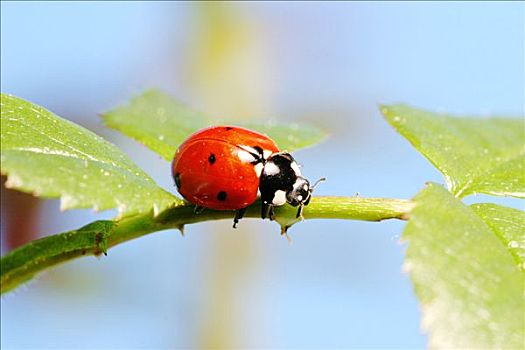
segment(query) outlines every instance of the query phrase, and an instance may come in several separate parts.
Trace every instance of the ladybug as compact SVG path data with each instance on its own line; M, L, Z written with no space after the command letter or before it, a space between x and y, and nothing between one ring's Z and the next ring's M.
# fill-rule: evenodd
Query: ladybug
M261 218L274 219L273 207L288 203L294 206L298 206L297 217L300 217L304 206L308 205L314 187L301 174L299 166L290 153L281 151L272 139L265 135L245 128L233 126L214 126L196 132L183 142L177 150L172 163L172 175L179 193L188 201L196 205L195 209L197 213L206 208L217 210L234 210L235 214L233 227L235 228L240 219L244 216L247 208L260 196L262 204Z

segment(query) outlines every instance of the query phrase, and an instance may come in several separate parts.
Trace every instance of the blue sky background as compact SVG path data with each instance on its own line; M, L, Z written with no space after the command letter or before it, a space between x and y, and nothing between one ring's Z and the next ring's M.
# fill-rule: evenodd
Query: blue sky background
M81 259L50 271L1 300L1 339L3 348L163 348L203 346L217 328L231 347L300 347L423 348L426 340L419 327L419 309L408 278L401 270L405 247L397 241L404 225L400 222L310 221L292 228L292 246L279 236L277 225L246 219L238 230L230 230L230 222L188 226L186 238L170 231L151 235L110 250L108 257ZM317 147L297 152L306 175L313 179L325 176L329 180L318 187L319 194L410 198L430 180L444 183L441 175L382 120L377 103L404 102L434 110L480 115L497 114L524 115L524 4L517 2L448 3L399 2L315 3L230 3L227 14L247 28L244 40L256 48L254 58L240 66L247 97L261 95L260 102L247 109L249 115L299 121L308 119L331 131L332 137ZM197 3L105 2L1 2L1 90L35 102L98 133L119 145L162 186L173 188L168 164L150 151L102 126L97 114L123 102L148 87L160 87L195 107L219 114L232 110L206 96L216 94L232 102L238 97L212 88L218 83L194 76L199 53L206 17ZM76 228L97 218L110 218L113 212L97 213L86 210L59 213L58 201L47 201L40 214L42 235ZM512 199L474 197L467 202L488 200L517 207L522 204ZM226 74L223 85L230 85Z

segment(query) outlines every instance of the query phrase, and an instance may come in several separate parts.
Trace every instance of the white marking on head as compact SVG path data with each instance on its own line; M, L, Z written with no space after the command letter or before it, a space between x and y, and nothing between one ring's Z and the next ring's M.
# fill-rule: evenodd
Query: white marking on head
M298 165L294 160L290 165L292 169L296 175L297 176L301 176L301 172Z
M263 158L265 159L269 159L269 157L274 153L270 150L263 150Z
M306 184L304 184L303 187L304 190L308 190L308 185Z
M267 163L266 164L264 167L264 174L270 176L278 174L280 172L280 168L271 161Z
M258 163L254 165L254 169L257 177L260 177L263 170L263 166L264 167L262 163Z
M259 152L255 149L249 146L243 145L239 145L238 147L250 153L255 154L259 154Z
M257 191L257 198L260 198L261 197L261 193L259 189Z
M256 158L250 153L246 151L240 150L237 153L238 156L242 163L250 163L256 161Z
M272 204L276 206L280 206L285 204L286 202L286 192L282 190L277 190L274 195L273 199L272 200Z
M298 201L302 201L303 198L302 195L298 195L297 198Z

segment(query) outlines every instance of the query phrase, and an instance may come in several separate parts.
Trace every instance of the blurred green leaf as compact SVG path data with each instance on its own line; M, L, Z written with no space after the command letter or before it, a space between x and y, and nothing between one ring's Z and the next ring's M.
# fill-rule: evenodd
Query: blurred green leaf
M474 209L465 205L442 187L436 184L431 184L415 197L416 205L402 237L408 242L405 265L414 284L416 293L421 302L423 315L422 324L424 329L429 332L429 348L523 348L524 330L524 299L523 290L524 276L519 269L509 248L499 237L498 231L512 230L518 220L515 218L511 219L511 223L501 223L489 225L476 213L488 211L482 206ZM510 211L505 208L497 211L493 217L507 217Z
M209 125L204 115L191 109L175 100L168 95L157 90L149 90L140 95L133 98L127 105L121 106L102 114L102 118L107 126L117 130L130 137L142 143L152 150L159 154L165 159L171 161L179 144L195 131Z
M32 193L36 196L53 198L61 197L61 209L82 208L92 207L97 210L118 208L120 214L128 215L153 210L157 212L173 204L181 201L155 184L153 180L138 167L122 152L116 147L95 134L48 111L34 104L13 96L1 94L1 172L8 175L6 186L23 191Z
M244 122L237 122L234 124L260 132L267 135L274 140L281 150L285 150L290 152L312 146L322 141L327 135L326 133L319 129L305 123L300 125L295 123L289 124L269 122L255 122L248 121Z
M490 203L481 203L470 206L474 211L492 230L501 240L514 257L517 264L520 269L525 273L525 212L516 209L505 207Z
M250 128L266 134L272 138L281 149L291 151L316 144L327 136L324 132L316 128L306 125L290 124L277 124L270 122L244 122L237 120L216 120L209 118L202 113L192 110L168 95L157 90L149 90L134 98L126 105L118 107L102 115L105 124L140 142L166 159L171 162L178 146L190 135L200 129L213 125L235 125Z
M523 119L515 118L461 118L437 114L403 105L392 106L383 106L381 110L390 124L409 141L443 173L449 188L456 196L465 196L469 194L482 193L497 195L506 195L525 198L525 125Z

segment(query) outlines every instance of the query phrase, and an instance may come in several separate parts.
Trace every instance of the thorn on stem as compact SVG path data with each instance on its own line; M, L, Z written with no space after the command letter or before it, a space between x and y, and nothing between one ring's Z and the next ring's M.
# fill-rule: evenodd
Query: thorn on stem
M185 226L186 225L182 224L177 227L177 228L179 231L182 237L186 236L185 235Z
M284 235L287 240L289 244L292 244L293 242L290 236L285 232L283 235Z

